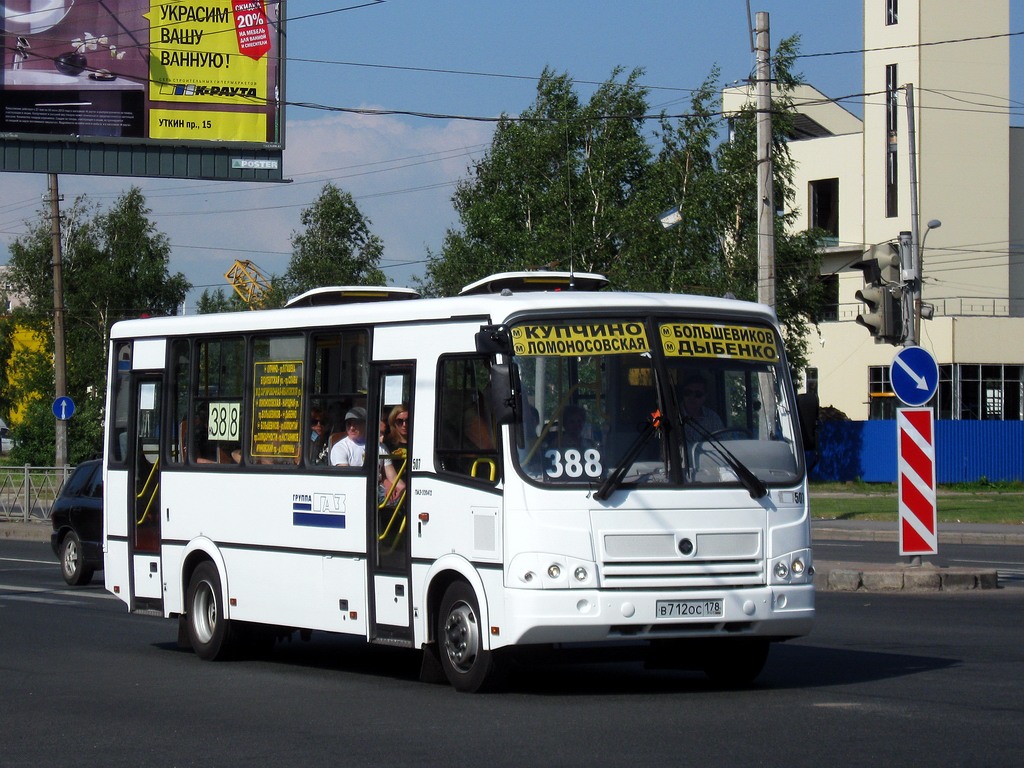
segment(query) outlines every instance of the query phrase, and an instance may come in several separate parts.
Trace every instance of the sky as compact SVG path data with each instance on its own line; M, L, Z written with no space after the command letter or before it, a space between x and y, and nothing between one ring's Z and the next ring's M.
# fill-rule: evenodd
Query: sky
M651 89L651 111L686 112L690 95L718 65L722 84L748 79L754 67L745 0L504 0L288 0L284 174L291 184L269 184L61 175L58 186L66 204L82 193L105 208L134 183L143 190L157 229L167 235L172 247L170 271L183 273L194 286L185 307L191 314L203 289L231 291L224 275L235 259L251 259L266 273L284 273L291 254L291 235L300 229L300 212L313 202L327 181L350 193L384 244L383 270L393 285L408 285L423 275L428 252L439 253L446 231L459 225L450 201L456 184L487 151L495 123L475 119L517 114L533 104L537 79L545 67L572 76L583 99L617 67L645 70L640 81ZM772 50L784 36L801 35L798 70L810 84L834 98L860 93L862 57L854 53L862 44L862 0L751 0L751 13L769 12ZM0 173L0 264L9 259L9 244L37 218L47 186L46 174ZM426 113L435 117L355 114L300 105ZM1011 0L1011 32L1024 30L1024 0ZM1020 68L1020 37L1010 38L1014 69ZM861 102L854 98L841 103L861 115ZM1014 97L1024 101L1018 77L1011 80Z

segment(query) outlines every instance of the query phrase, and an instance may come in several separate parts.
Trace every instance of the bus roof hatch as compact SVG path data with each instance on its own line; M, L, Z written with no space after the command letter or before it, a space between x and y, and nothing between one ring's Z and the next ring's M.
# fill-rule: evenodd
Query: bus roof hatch
M475 295L501 293L505 288L514 293L528 292L574 290L579 291L599 291L608 285L609 281L605 276L592 273L541 271L523 271L498 273L474 282L466 286L460 291L460 295Z

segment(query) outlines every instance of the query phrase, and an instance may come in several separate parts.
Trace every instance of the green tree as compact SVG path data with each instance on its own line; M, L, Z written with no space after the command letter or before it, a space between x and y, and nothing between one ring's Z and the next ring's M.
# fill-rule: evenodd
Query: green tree
M643 70L634 70L620 83L618 68L584 105L575 92L570 76L545 69L539 80L535 104L516 119L504 115L497 126L490 150L472 169L472 177L460 183L452 199L463 229L447 231L441 253L429 255L423 290L432 295L452 295L469 282L497 271L546 267L613 273L644 240L643 228L649 223L648 175L652 153L642 133L647 91L637 83Z
M233 291L229 294L222 288L218 288L214 291L205 288L197 303L197 314L207 314L225 312L243 311L249 308L238 294Z
M621 82L618 68L584 105L568 77L545 69L539 81L535 103L516 119L502 116L488 152L471 170L470 177L458 185L453 200L462 228L447 231L440 254L429 253L423 292L451 296L467 283L498 271L548 267L605 273L619 289L694 293L756 299L757 256L756 151L752 108L733 117L733 138L721 143L720 83L717 67L692 97L688 115L673 119L662 116L653 137L659 145L655 153L646 129L648 91L637 83L643 71L635 70ZM794 214L776 217L777 310L784 329L795 371L805 364L807 329L817 315L821 299L819 242L813 233L790 234ZM777 200L793 201L793 164L785 141L792 128L791 89L801 81L792 69L798 39L790 38L780 44L774 61L777 93L773 109L774 189ZM657 215L674 204L679 206L683 222L667 231L657 224Z
M291 239L293 253L285 274L273 283L282 286L281 297L293 296L314 288L333 285L386 285L386 279L379 266L383 253L383 242L369 230L371 222L359 210L352 195L327 182L316 200L300 214L300 221L304 229L300 232L293 232Z
M166 236L156 230L140 189L133 187L119 197L108 211L101 211L81 196L61 216L62 261L68 392L79 408L68 426L69 460L74 463L99 454L102 448L102 412L106 378L106 362L110 328L118 320L145 316L174 314L191 286L182 273L169 274L170 245ZM53 391L53 283L49 209L44 209L24 237L12 243L7 277L13 289L27 299L27 306L14 312L15 322L39 332L44 341L41 351L21 353L17 362L19 375L12 390L12 401L27 404L27 416L17 428L16 461L41 464L53 462L53 414L48 410Z

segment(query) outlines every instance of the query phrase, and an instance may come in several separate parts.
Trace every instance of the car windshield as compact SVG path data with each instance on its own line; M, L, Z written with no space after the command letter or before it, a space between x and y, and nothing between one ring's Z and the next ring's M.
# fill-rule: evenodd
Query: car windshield
M772 327L751 322L640 317L602 321L525 322L511 327L518 390L515 458L522 473L536 483L591 484L609 492L624 485L649 484L669 486L743 485L747 487L794 483L802 469L792 405L778 338Z

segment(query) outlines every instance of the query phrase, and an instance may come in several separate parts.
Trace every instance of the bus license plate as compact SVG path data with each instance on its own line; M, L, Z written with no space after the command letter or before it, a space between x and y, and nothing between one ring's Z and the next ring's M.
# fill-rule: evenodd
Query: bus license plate
M723 616L723 599L688 599L686 600L659 600L656 604L656 619L685 618L719 618Z

